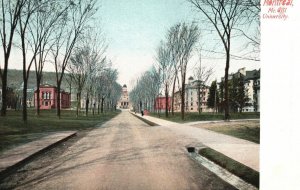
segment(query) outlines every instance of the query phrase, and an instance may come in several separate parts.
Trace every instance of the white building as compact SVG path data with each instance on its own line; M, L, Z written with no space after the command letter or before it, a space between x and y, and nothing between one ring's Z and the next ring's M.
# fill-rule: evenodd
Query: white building
M249 101L247 102L245 107L242 110L242 112L256 112L254 111L260 112L260 70L258 70L246 71L246 68L240 68L237 73L234 74L239 74L243 75L245 88L246 89Z
M200 107L200 112L212 112L213 110L207 107L207 102L209 91L209 87L208 87L203 84L198 80L194 80L194 78L193 77L189 77L188 82L188 84L186 84L185 93L185 111L188 112L198 112ZM174 98L174 111L178 111L177 112L181 111L181 100L180 93L179 91L175 93ZM201 87L200 90L200 100L199 97L199 86Z
M131 107L129 100L129 95L128 93L126 84L124 84L122 88L122 93L120 98L117 104L117 108L124 109L130 109Z

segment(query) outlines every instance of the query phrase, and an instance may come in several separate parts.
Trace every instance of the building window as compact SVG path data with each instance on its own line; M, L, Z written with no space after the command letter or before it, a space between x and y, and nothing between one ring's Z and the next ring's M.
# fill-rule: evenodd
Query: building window
M48 106L48 101L46 101L45 104L45 106Z

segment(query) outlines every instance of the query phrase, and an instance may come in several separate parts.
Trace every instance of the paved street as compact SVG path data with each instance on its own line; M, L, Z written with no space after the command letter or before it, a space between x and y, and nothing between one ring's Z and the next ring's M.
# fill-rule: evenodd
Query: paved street
M194 140L182 138L170 129L163 127L150 127L132 115L128 112L124 111L116 117L105 124L102 127L92 131L68 148L69 149L42 167L36 166L32 172L19 180L17 189L138 189L221 189L235 189L220 179L203 167L199 165L189 158L186 153L185 146L199 143Z

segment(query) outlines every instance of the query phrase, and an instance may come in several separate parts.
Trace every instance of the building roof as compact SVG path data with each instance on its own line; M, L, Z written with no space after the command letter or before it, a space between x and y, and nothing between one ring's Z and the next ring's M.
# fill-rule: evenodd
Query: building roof
M40 88L58 88L56 86L49 84L42 84L41 83Z
M258 70L255 69L251 71L245 71L245 73L246 75L243 74L239 72L239 71L235 73L229 74L228 79L231 80L233 76L236 77L240 77L238 76L242 75L244 76L244 80L246 81L248 80L252 80L259 79L260 77L260 69ZM224 77L221 77L221 81L224 81Z
M187 79L189 80L193 80L195 79L191 76Z
M258 70L246 71L245 81L246 80L251 80L260 78L260 69Z

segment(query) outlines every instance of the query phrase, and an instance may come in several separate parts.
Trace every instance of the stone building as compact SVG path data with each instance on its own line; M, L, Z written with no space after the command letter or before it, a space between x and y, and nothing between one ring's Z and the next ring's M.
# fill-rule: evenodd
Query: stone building
M233 76L238 77L243 76L244 80L244 84L248 100L242 110L242 112L260 112L260 69L258 70L254 69L256 70L247 71L245 67L244 68L240 68L237 72L230 75L229 75L228 79L231 80L232 80ZM224 81L224 77L222 77L221 80Z
M189 77L188 82L185 87L185 111L188 112L198 112L200 108L201 113L202 112L212 112L213 110L207 107L207 102L209 90L209 89L210 88L203 84L202 85L200 80L196 80L195 81L193 77ZM179 112L181 111L181 102L180 91L176 91L174 95L174 111ZM199 92L200 94L200 100L199 97Z
M122 93L117 105L117 108L124 109L130 109L129 95L128 92L126 84L124 84L122 88Z

